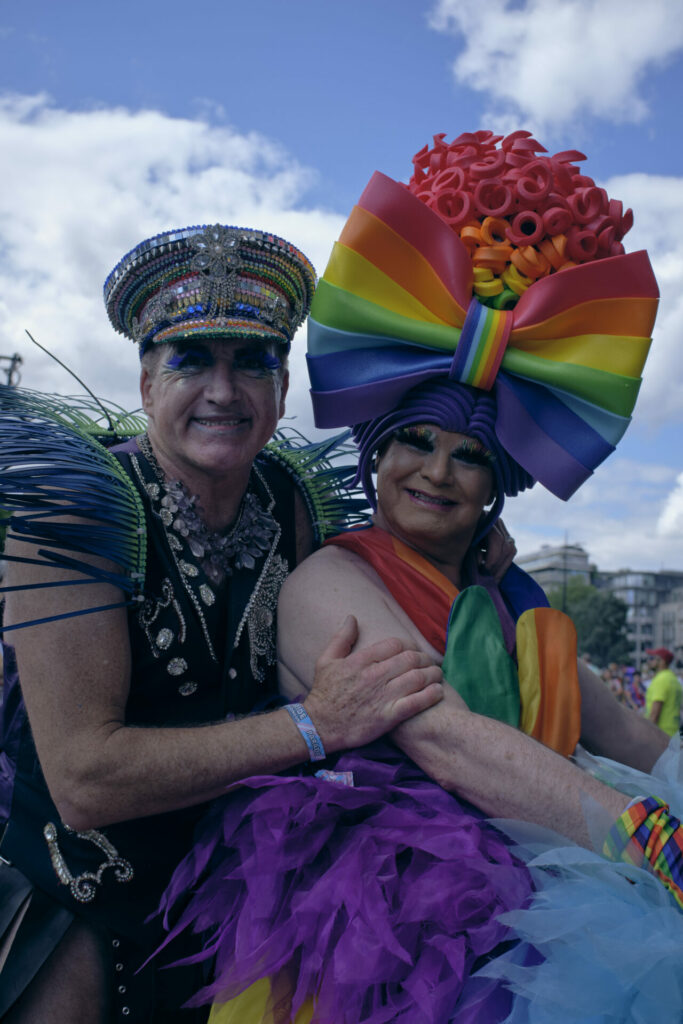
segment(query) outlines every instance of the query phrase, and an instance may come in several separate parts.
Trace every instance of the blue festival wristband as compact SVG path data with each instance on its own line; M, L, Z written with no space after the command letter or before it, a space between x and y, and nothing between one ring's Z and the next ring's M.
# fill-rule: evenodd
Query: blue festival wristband
M317 732L312 721L303 705L299 703L292 703L294 704L285 705L285 709L289 714L305 741L309 751L310 757L310 761L315 762L325 759L326 755L321 738Z

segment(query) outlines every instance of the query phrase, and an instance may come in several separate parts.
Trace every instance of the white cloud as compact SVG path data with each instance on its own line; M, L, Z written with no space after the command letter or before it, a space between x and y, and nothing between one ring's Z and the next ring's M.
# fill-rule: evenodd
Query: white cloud
M643 383L634 416L639 425L655 428L670 422L673 430L683 417L683 409L680 398L683 363L681 359L681 324L683 320L683 178L638 174L614 176L604 184L608 193L624 202L625 207L632 207L635 212L635 225L624 241L630 251L646 247L650 256L661 293L659 311L650 352L643 376Z
M483 122L507 129L510 114L521 115L538 131L590 114L620 122L639 122L647 116L647 104L639 88L644 74L653 66L660 66L683 47L683 23L670 0L525 0L485 0L437 0L429 20L433 28L464 38L465 48L452 64L457 82L489 95L492 104Z
M616 454L602 466L568 502L562 502L538 486L509 501L504 510L504 517L521 554L528 554L544 543L562 543L566 537L570 543L580 543L587 551L591 559L602 571L629 567L640 569L683 569L683 546L680 542L680 533L683 528L683 477L675 468L657 463L640 463ZM664 532L659 524L670 521L677 508L679 516L672 531Z
M657 522L657 532L659 536L666 538L675 538L683 542L683 472L677 478L675 486L667 497Z
M25 327L81 376L95 392L131 407L137 403L137 358L132 343L112 332L101 299L103 280L121 256L142 239L168 228L217 221L272 230L299 245L321 269L342 224L342 217L305 207L303 201L313 175L281 148L256 133L242 136L228 127L212 126L207 121L173 118L156 111L132 112L123 108L70 112L52 106L47 96L0 95L0 327L0 354L18 351L24 358L23 385L68 393L78 390L68 376L25 339ZM303 361L304 336L295 340L291 409L309 409Z

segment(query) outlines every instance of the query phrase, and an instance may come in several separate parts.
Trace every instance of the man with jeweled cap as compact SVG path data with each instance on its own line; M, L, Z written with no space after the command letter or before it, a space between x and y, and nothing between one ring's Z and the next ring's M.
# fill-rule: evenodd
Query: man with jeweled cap
M305 701L276 707L275 616L278 592L289 572L347 512L328 464L316 479L314 450L267 445L283 412L288 381L287 354L294 334L307 314L316 281L310 261L292 244L267 232L215 225L164 232L136 246L117 265L105 282L105 302L113 327L139 345L145 429L134 431L103 404L109 424L95 428L57 398L18 393L2 396L6 414L5 505L15 514L8 533L7 628L32 622L31 630L17 630L15 649L5 643L5 818L0 881L5 895L0 944L7 961L0 977L0 1017L9 1021L192 1021L205 1019L207 1011L178 1009L199 986L193 967L158 971L159 961L137 971L162 938L160 920L149 922L175 865L191 847L194 826L212 798L246 775L273 773L370 740L441 699L441 672L425 656L391 640L352 654L358 626L351 617L341 626L321 660L316 684Z

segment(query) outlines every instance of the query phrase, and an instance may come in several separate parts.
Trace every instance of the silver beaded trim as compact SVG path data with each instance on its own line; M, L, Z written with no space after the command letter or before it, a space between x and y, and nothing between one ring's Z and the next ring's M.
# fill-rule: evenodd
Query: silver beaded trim
M258 600L252 605L247 622L250 650L250 667L255 680L260 683L265 679L265 666L272 666L276 661L275 617L279 593L289 573L288 563L281 555L277 555L270 562L267 573L262 580Z
M178 570L180 579L189 598L198 616L207 650L212 661L217 664L218 661L201 605L195 594L188 577L181 570L177 550L174 542L178 540L164 523L164 530L174 562ZM131 463L142 487L146 486L137 456L133 454L131 458ZM172 591L171 580L164 580L164 586L167 582ZM184 642L185 636L184 632L179 642ZM180 609L178 605L177 609L180 616ZM185 626L183 618L183 631ZM139 445L141 439L137 439ZM167 606L162 603L162 607Z
M175 597L172 584L170 578L164 578L161 587L161 597L155 600L149 598L144 601L138 613L138 622L147 639L154 657L159 659L162 651L168 648L176 636L170 628L165 627L160 630L155 638L152 633L152 628L162 610L172 607L178 620L178 639L180 643L184 643L187 633L186 623L179 604Z
M47 844L51 862L60 883L68 887L74 899L82 903L91 903L96 895L98 886L102 884L103 873L108 869L112 869L117 883L128 883L134 876L132 865L118 854L117 850L104 834L94 829L78 832L66 825L62 825L66 832L84 841L92 843L105 854L106 859L95 872L86 871L77 876L73 875L67 866L58 844L58 828L52 821L44 825L43 834Z

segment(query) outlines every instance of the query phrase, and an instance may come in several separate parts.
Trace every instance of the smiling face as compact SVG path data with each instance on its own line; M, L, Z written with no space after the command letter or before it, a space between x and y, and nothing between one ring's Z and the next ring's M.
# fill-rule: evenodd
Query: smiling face
M188 487L197 489L203 477L214 479L227 476L240 485L247 479L255 457L271 437L284 410L289 375L279 360L262 342L246 340L191 341L178 345L165 345L144 359L141 380L142 403L148 418L148 433L158 459L168 477L182 480Z
M484 507L493 500L493 475L490 465L493 457L481 443L462 434L443 430L436 426L427 424L406 427L396 431L377 461L377 486L378 508L375 522L436 563L460 566L464 555L471 543Z

